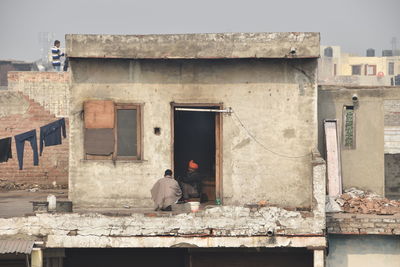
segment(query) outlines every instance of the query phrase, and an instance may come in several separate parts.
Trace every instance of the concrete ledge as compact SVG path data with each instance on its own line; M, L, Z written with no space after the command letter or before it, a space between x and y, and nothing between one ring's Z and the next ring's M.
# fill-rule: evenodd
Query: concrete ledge
M319 57L320 50L319 46L320 42L320 37L319 33L290 33L287 32L283 33L223 33L189 34L147 35L86 35L66 34L66 43L67 53L69 57L86 58L108 58L151 59L191 59L200 58L204 59L227 58L315 58Z
M196 247L206 248L217 247L227 247L231 248L240 247L306 247L310 249L326 247L326 238L323 236L301 237L285 237L281 236L273 237L262 236L244 237L192 237L188 238L182 237L119 237L93 236L74 236L62 237L49 235L46 244L47 248L57 247L70 248L105 248L116 247L120 248L125 247L136 248L154 248L183 247L191 248Z

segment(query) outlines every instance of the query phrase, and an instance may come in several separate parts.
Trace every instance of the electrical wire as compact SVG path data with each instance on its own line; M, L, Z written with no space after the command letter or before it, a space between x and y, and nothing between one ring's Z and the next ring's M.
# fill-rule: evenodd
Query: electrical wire
M263 148L267 151L277 156L292 159L296 159L301 158L308 157L312 154L310 153L306 154L297 156L290 156L279 153L272 150L267 147L259 141L256 138L245 126L238 116L235 111L231 112L234 114L239 123L242 127L253 140Z

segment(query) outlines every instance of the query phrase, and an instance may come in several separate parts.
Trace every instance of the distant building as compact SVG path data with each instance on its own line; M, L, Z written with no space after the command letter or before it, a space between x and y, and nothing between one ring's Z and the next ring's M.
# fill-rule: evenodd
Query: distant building
M33 63L21 61L9 60L0 60L0 90L3 89L7 89L8 83L7 79L7 75L9 71L30 71L34 69L34 67Z
M396 76L400 74L400 56L392 56L388 54L381 57L375 57L375 50L370 48L366 52L366 56L356 56L346 53L342 53L340 46L321 46L321 56L319 60L318 74L319 76L319 84L342 85L354 85L385 86L395 85L396 81Z

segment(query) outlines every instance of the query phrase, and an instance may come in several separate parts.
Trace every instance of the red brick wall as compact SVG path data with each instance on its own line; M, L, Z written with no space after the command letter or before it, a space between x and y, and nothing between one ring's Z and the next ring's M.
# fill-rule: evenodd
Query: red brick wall
M40 127L58 119L52 114L40 105L21 93L17 92L14 93L29 102L29 106L25 113L0 116L0 138L12 137L12 148L13 158L5 163L0 163L0 179L12 182L37 184L41 185L50 184L54 181L59 185L68 185L68 158L69 154L68 133L68 119L66 119L67 133L67 138L62 140L62 145L48 147L44 147L43 154L39 159L39 166L33 166L33 153L29 142L25 142L24 161L23 170L19 170L15 142L14 136L21 133L34 129L36 129L37 133L38 149L39 147Z

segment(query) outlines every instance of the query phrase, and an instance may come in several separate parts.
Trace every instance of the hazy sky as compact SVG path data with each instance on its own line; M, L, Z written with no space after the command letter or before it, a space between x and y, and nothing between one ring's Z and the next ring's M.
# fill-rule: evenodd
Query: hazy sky
M375 48L379 56L382 49L391 49L391 38L397 36L397 47L400 48L400 0L241 0L110 0L68 0L64 1L46 0L0 0L0 59L34 60L40 58L40 49L38 37L39 32L50 32L55 34L55 38L64 41L64 35L68 33L142 34L167 33L204 33L227 32L249 32L314 31L321 32L321 44L340 45L345 52L356 53L364 55L367 48Z

